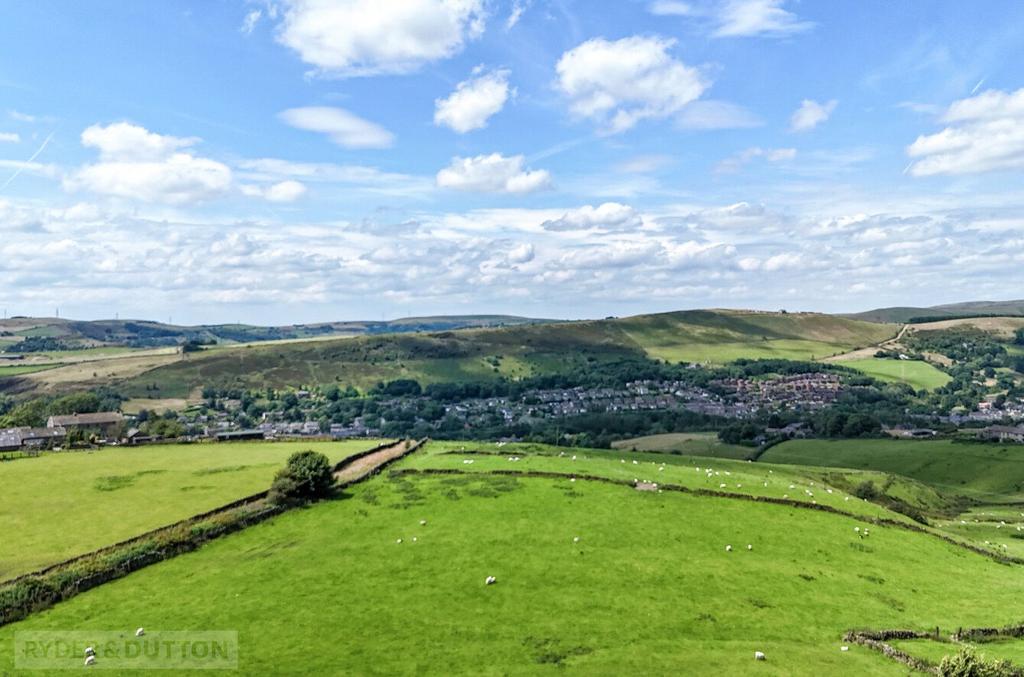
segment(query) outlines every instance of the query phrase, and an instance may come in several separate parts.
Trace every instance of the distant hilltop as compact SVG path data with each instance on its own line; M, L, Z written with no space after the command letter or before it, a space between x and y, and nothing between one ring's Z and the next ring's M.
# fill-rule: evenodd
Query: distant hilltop
M891 323L908 323L967 317L1002 316L1024 316L1024 300L1009 300L1007 301L975 301L924 307L895 307L881 308L858 313L844 314L845 317L872 322Z
M133 347L152 347L171 346L193 343L198 345L247 343L366 335L497 327L544 323L552 320L504 315L455 315L414 317L383 321L346 321L278 326L261 326L241 324L224 324L185 326L142 320L105 320L83 321L60 318L36 318L20 316L0 320L0 352L32 352L81 349L108 346Z

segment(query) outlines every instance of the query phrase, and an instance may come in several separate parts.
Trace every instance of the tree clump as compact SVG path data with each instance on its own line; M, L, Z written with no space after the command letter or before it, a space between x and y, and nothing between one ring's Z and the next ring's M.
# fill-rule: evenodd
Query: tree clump
M275 477L268 494L268 501L275 505L294 506L325 498L330 495L334 482L332 469L329 461L324 454L308 450L295 453L290 456L285 467L280 470Z

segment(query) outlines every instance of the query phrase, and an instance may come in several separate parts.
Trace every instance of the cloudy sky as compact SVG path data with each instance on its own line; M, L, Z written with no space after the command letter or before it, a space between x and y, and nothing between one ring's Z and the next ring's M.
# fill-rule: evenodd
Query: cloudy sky
M185 323L239 321L268 324L445 313L502 313L577 318L699 307L746 307L836 311L1024 296L1024 3L1012 0L979 3L803 0L172 0L128 3L118 0L0 0L0 304L8 314L151 318Z

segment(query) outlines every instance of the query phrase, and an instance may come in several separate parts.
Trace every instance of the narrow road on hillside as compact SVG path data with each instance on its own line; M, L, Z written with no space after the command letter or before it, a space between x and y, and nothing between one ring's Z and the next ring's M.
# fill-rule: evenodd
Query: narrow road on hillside
M840 362L858 359L865 359L873 357L878 350L888 350L898 344L910 327L910 324L903 324L897 335L880 343L870 346L845 353L828 357L821 360L823 362Z
M417 443L412 440L401 440L401 441L370 454L354 460L344 465L334 473L335 481L340 484L348 484L359 480L374 472L383 465L400 457Z

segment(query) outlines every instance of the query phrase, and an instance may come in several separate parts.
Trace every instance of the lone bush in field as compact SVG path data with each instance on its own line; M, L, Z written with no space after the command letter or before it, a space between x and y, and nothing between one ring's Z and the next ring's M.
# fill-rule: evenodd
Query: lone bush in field
M323 498L329 495L333 484L332 468L326 456L321 453L308 450L295 453L290 456L285 467L278 472L271 486L267 500L274 505L295 505Z
M879 497L879 492L874 483L870 480L866 480L857 485L854 491L856 497L867 500L873 500Z

